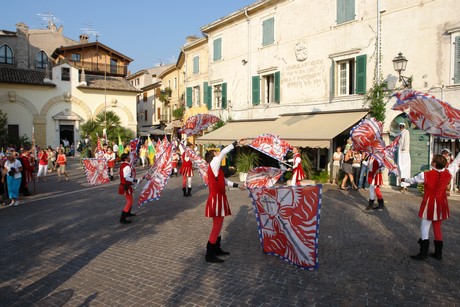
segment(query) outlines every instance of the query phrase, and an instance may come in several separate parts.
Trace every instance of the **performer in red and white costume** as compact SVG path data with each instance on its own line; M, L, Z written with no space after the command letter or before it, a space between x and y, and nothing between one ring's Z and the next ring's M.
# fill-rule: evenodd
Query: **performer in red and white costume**
M208 164L208 178L209 194L206 205L205 217L213 217L213 226L207 244L207 250L205 258L206 262L221 263L224 261L216 256L223 255L229 255L229 252L224 252L220 247L221 238L220 233L222 228L224 217L231 214L231 212L227 198L225 188L226 186L235 187L239 187L239 184L231 182L224 177L224 173L221 168L222 161L226 154L235 148L237 144L244 145L246 139L242 139L227 146L219 153L215 150L211 150L206 153L205 159Z
M192 184L192 178L194 175L193 169L192 162L186 151L181 147L180 148L182 155L182 164L180 170L181 175L182 173L182 184L183 196L187 197L191 196ZM193 144L189 143L187 143L187 147L191 150L193 150Z
M114 180L113 173L114 175L114 170L116 158L115 153L113 152L111 147L108 147L106 153L105 151L104 157L106 158L108 167L109 177L112 182Z
M172 167L173 171L171 176L174 175L178 176L178 170L177 168L179 160L179 155L175 150L172 155Z
M302 167L300 151L299 153L299 147L296 146L292 148L293 154L293 158L289 160L289 162L293 162L293 165L291 169L292 171L292 176L291 185L294 186L298 186L300 185L300 181L306 178L305 172L304 171Z
M431 256L438 260L442 260L443 239L441 227L442 221L448 219L450 214L447 197L446 189L450 182L451 178L451 173L445 168L447 163L446 158L441 155L435 155L431 163L431 171L423 172L412 178L402 178L401 180L410 184L419 183L424 183L424 196L419 211L418 216L422 219L421 224L421 238L417 241L420 245L420 252L416 255L409 256L414 260L423 260ZM428 254L429 246L429 233L431 226L433 226L435 251L436 252Z
M134 178L134 169L130 165L130 158L128 153L121 154L121 160L122 162L119 170L120 182L119 186L118 193L125 196L126 202L125 206L121 214L120 223L131 223L131 221L126 219L126 217L135 216L136 214L131 213L132 206L133 202L133 184L137 183L139 180Z
M371 156L368 161L368 178L367 178L369 186L369 203L365 210L378 209L384 209L384 200L380 188L381 185L383 185L383 180L382 171L384 168L378 161L378 160ZM377 200L378 204L374 204L377 195Z

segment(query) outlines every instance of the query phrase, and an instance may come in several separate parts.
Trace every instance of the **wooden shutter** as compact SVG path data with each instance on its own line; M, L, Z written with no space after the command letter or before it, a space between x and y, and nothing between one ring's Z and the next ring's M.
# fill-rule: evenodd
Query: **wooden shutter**
M263 29L263 43L262 41L263 46L265 46L273 43L274 41L274 19L273 17L266 20L264 20L262 25Z
M356 57L356 94L365 94L366 92L366 72L367 56L365 55L361 55Z
M455 59L454 68L454 82L455 84L459 84L460 82L460 36L456 36L458 37L455 37L455 50L454 61Z
M221 103L222 109L226 109L227 107L227 83L222 83L221 88L222 86L222 98Z
M195 56L193 59L193 74L198 74L199 72L199 56Z
M274 99L275 103L280 103L280 72L278 71L279 72L275 72L274 77L275 92Z
M337 18L336 23L339 24L340 24L346 21L346 0L336 0L337 8Z
M355 19L355 0L345 0L347 1L346 6L346 21L351 21Z
M221 60L222 58L222 39L220 38L213 40L213 60L216 61Z
M208 110L210 110L208 98L209 98L208 95L209 88L208 86L208 82L204 82L203 85L203 100L205 104L206 105Z
M189 108L193 106L192 96L193 92L193 91L192 87L187 87L186 90L186 103L188 108L189 106Z
M331 61L330 76L330 96L332 99L335 95L335 79L336 81L335 74L335 66L336 64L334 60Z
M255 105L259 105L260 103L260 77L258 76L253 76L252 79L252 104Z

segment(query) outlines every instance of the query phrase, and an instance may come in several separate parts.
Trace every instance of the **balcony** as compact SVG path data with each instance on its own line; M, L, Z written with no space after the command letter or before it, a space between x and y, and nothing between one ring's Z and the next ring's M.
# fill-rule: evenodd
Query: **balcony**
M99 63L80 61L75 61L67 60L70 64L79 69L84 69L85 73L98 75L102 75L106 74L112 76L126 77L128 69L127 65L114 65Z

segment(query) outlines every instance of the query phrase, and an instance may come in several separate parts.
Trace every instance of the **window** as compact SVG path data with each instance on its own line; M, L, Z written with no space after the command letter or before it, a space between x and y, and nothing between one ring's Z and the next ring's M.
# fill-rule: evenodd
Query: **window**
M263 38L262 45L265 46L269 45L274 43L274 17L268 19L263 21L262 26L262 36Z
M64 81L70 81L70 68L63 67L62 69L61 67L61 80Z
M143 102L147 102L148 100L147 92L144 92L143 95Z
M252 76L252 101L253 105L258 105L261 103L265 104L274 103L280 103L280 72L273 72L275 73L258 76Z
M46 69L48 64L48 58L47 54L43 51L41 51L37 53L36 60L36 68L39 69Z
M146 110L144 110L144 121L147 121L148 119L148 111Z
M110 59L110 73L115 74L119 73L118 72L118 61L115 59Z
M193 74L198 74L199 72L199 56L195 56L193 59Z
M0 46L0 64L8 64L12 65L13 63L13 55L12 50L7 44Z
M19 138L19 125L8 125L7 130L8 135L8 139L13 140L18 140Z
M213 41L213 61L217 61L222 59L222 38L218 38Z
M80 62L81 60L81 55L76 53L73 53L71 56L71 60L75 62Z
M177 89L177 77L175 77L174 80L174 89Z
M201 101L200 100L200 86L197 86L193 87L193 105L196 106L200 106Z
M355 19L355 0L337 0L337 24L340 24L346 22L351 21Z
M346 59L336 62L337 72L336 78L337 94L339 96L351 95L356 94L366 94L366 73L367 59L366 55L362 55L355 58Z
M222 98L222 88L221 84L219 84L214 86L213 87L213 93L214 101L213 105L215 109L219 109L221 108Z
M454 79L454 84L459 84L460 82L460 36L456 36L454 39L455 44L454 55L454 76L453 81Z

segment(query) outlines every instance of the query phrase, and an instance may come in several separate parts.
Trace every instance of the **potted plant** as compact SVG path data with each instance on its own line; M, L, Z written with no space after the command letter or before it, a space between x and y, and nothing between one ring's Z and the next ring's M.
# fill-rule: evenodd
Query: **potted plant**
M236 159L236 166L237 170L239 173L239 178L241 182L245 182L246 180L247 175L249 171L250 170L258 165L259 161L259 157L257 153L253 151L246 151L242 150L237 154Z

